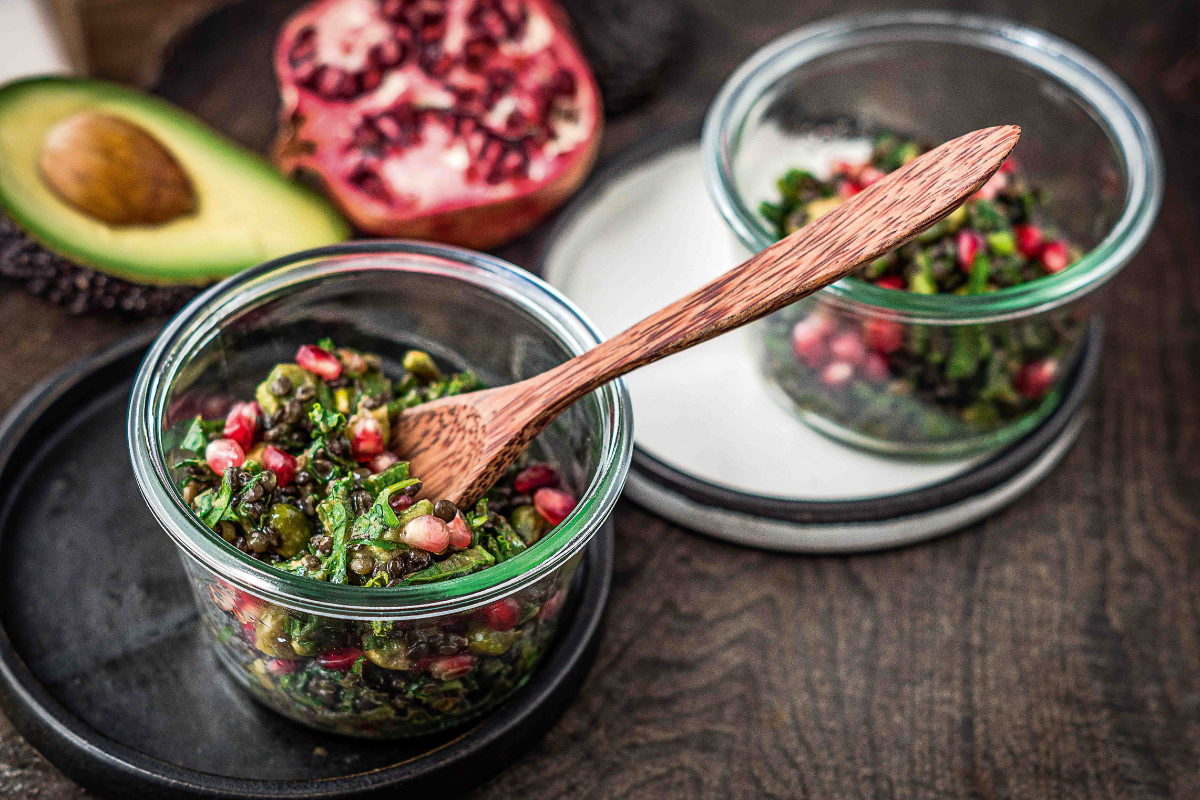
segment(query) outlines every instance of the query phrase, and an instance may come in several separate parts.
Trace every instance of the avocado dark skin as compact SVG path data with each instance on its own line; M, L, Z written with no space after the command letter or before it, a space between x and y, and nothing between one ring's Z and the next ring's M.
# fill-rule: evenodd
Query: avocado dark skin
M117 314L131 320L170 314L185 305L200 290L189 286L155 286L132 283L76 264L48 250L28 235L6 216L0 213L0 277L20 284L29 293L66 308L74 314L101 313Z

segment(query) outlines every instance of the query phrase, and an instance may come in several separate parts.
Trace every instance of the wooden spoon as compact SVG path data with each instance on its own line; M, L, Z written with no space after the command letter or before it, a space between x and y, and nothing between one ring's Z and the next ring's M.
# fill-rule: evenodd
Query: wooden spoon
M950 213L979 189L1001 165L1019 138L1018 126L1001 126L979 130L951 141L918 158L718 278L593 349L539 375L511 385L437 400L402 413L392 448L411 462L411 473L423 479L422 497L450 499L463 506L473 502L486 491L554 418L581 397L629 371L715 337L779 309L835 281L898 246Z

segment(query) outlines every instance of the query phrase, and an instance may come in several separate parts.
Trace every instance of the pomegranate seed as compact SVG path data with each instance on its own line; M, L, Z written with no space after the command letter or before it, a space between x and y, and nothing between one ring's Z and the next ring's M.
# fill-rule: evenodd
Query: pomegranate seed
M388 499L389 505L395 513L399 514L406 510L414 504L414 498L406 494L398 494L394 493Z
M223 475L226 469L233 466L241 466L245 460L245 454L243 448L233 439L223 438L209 442L206 448L205 457L210 468L219 475Z
M842 198L848 198L853 196L862 191L863 187L855 181L850 180L846 180L839 183L837 187L837 195Z
M793 351L798 359L802 360L811 368L817 367L825 356L824 339L831 327L831 323L822 315L814 314L798 322L793 329L792 334Z
M462 513L460 511L451 522L446 524L449 536L449 545L458 549L465 549L471 546L472 538L472 533Z
M520 604L514 598L505 598L482 608L478 613L480 617L489 628L496 631L509 631L517 625L520 614Z
M538 612L537 617L540 621L554 618L563 605L567 597L567 589L559 589L544 602Z
M888 275L875 280L875 285L879 287L891 290L902 291L906 289L906 285L903 278L898 275Z
M380 423L371 414L365 414L356 418L353 423L351 435L351 442L352 450L357 461L362 462L370 461L376 456L382 453L384 449L383 435Z
M847 331L835 337L830 343L830 351L834 358L853 364L859 364L866 355L866 348L861 338L855 332Z
M884 178L885 174L879 170L867 165L861 171L858 178L860 184L865 188L871 186Z
M261 412L257 402L238 402L233 405L225 419L224 437L236 441L247 452L253 445L259 416Z
M956 238L957 260L959 267L964 271L969 273L976 255L985 245L982 235L973 230L959 230Z
M338 359L346 370L351 375L360 375L368 371L369 367L364 357L360 354L347 348L338 349L337 355Z
M399 458L393 453L386 450L370 460L369 466L373 473L379 473L384 471L399 461Z
M461 653L456 655L438 658L431 662L429 668L430 672L435 679L447 681L462 677L469 673L474 667L476 660L476 656L470 653Z
M534 505L537 511L552 525L558 525L573 511L577 503L575 497L569 492L559 489L546 487L537 490L534 494Z
M341 373L343 365L331 354L322 348L310 345L302 345L297 352L295 359L298 365L326 380L335 380Z
M867 358L864 367L864 371L868 379L874 382L882 382L886 380L890 377L890 372L887 360L883 356L878 353L870 353Z
M1056 359L1049 358L1028 363L1021 368L1013 379L1014 386L1019 393L1028 399L1036 399L1042 396L1053 386L1058 374L1058 363Z
M295 660L289 659L274 658L267 660L265 665L268 672L273 675L280 676L293 673L296 669L296 664Z
M847 176L853 178L857 177L864 166L855 166L847 162L841 161L834 161L831 166L833 176Z
M871 318L864 324L864 332L867 343L870 348L878 353L886 354L894 352L903 346L906 332L903 324L892 320Z
M853 365L840 361L829 364L823 371L821 377L823 382L828 386L835 387L844 384L852 378L854 371Z
M297 472L297 461L295 457L271 445L266 445L263 450L260 459L263 467L272 471L275 475L278 486L286 486L293 480Z
M1060 240L1054 240L1045 244L1040 253L1040 259L1047 273L1055 274L1061 272L1069 266L1070 255L1066 243Z
M519 472L514 481L514 489L519 494L529 494L540 488L558 486L560 482L560 477L556 469L546 464L535 464Z
M1041 229L1034 225L1016 225L1013 229L1017 248L1021 255L1030 259L1038 257L1042 248L1043 237Z
M231 612L236 608L238 590L222 581L209 585L209 592L214 603L223 611L227 612Z
M234 617L241 623L253 625L258 621L265 605L263 600L235 589L238 593L238 599L233 610Z
M364 653L361 649L352 647L344 647L319 654L317 658L318 664L327 669L337 671L349 670Z
M997 171L988 180L976 193L973 197L985 200L993 200L999 192L1007 188L1009 181L1008 175L1001 171Z
M445 522L429 513L415 518L406 524L401 534L402 540L411 547L419 548L431 553L441 553L446 549L449 543L449 532Z

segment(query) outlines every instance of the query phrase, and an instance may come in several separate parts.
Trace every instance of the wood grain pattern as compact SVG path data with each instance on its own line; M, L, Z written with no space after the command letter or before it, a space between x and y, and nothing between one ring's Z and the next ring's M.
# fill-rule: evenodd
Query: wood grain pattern
M509 386L443 399L402 412L391 446L423 480L422 495L433 499L449 497L461 506L469 505L488 489L554 418L581 397L623 374L752 322L838 280L903 243L950 213L979 189L1004 162L1019 138L1020 128L1009 125L978 130L945 143L913 161L719 277L584 354L542 374Z
M752 798L1086 799L1200 798L1200 399L1200 58L1200 7L1192 0L1133 3L1115 0L913 0L888 4L1000 13L1048 29L1096 55L1128 82L1145 103L1161 137L1170 179L1162 213L1149 242L1099 303L1107 315L1104 365L1089 404L1091 419L1065 463L1017 505L963 532L902 550L850 557L791 558L740 548L692 534L622 501L616 513L618 563L598 661L574 703L544 742L470 798L474 800L740 800ZM668 127L701 116L724 77L756 48L791 28L833 15L879 9L877 0L693 0L694 55L659 98L607 124L602 159ZM165 92L252 147L268 145L276 112L269 70L273 28L298 0L269 0L235 16L235 24L212 28L202 52ZM78 320L0 283L0 409L70 359L129 330L116 321ZM75 800L86 794L37 756L0 717L0 799ZM499 252L513 263L532 266L545 229Z

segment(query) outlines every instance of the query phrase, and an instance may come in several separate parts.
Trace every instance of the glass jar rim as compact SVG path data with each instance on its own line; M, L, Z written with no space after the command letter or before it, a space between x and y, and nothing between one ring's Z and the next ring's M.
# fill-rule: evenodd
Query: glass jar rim
M599 344L604 337L573 303L540 279L498 258L455 246L405 240L383 240L340 244L298 252L238 273L205 291L178 314L156 339L139 369L132 391L127 423L128 441L135 478L151 512L187 557L195 559L229 583L256 596L304 612L349 619L385 620L420 619L473 609L514 593L550 574L584 548L610 514L622 490L632 456L632 406L623 380L613 381L591 394L599 406L601 453L595 472L572 514L534 546L512 559L470 575L427 585L369 589L312 580L269 567L221 541L188 508L173 485L161 451L161 425L171 385L196 352L217 334L220 322L265 299L286 295L290 289L334 274L387 266L378 258L389 255L422 263L407 265L413 271L463 280L522 308L573 356Z
M868 44L902 41L920 41L972 46L1010 57L1056 81L1089 109L1092 118L1103 128L1125 168L1126 194L1121 215L1103 239L1067 271L978 296L928 295L885 289L856 278L847 278L820 291L822 298L853 309L856 314L887 316L912 323L957 324L1003 321L1057 308L1099 288L1134 256L1146 239L1158 213L1164 190L1163 163L1158 141L1147 112L1130 89L1106 66L1079 48L1047 32L999 17L932 10L913 10L837 17L798 29L760 48L728 78L707 112L702 137L702 155L707 188L720 213L744 246L757 253L775 241L738 194L733 176L733 154L748 112L763 94L793 70L817 58Z

